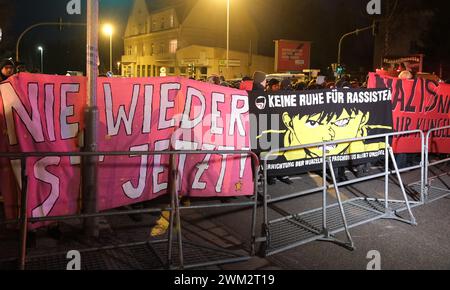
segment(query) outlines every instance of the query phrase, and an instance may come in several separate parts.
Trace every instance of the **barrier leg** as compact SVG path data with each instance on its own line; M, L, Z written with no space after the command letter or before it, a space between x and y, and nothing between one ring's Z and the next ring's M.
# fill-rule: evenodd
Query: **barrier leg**
M339 207L345 230L348 241L348 243L343 242L333 237L331 240L330 238L320 239L323 241L330 241L337 244L341 245L350 250L354 250L355 249L353 241L348 228L347 218L346 217L345 212L340 194L339 187L337 186L337 182L332 163L331 159L329 158L327 162L329 167L333 182L336 193L336 196L338 201Z
M262 180L263 186L263 215L262 234L264 238L261 245L260 252L261 256L265 257L267 248L269 248L270 238L269 226L268 221L268 190L267 175L268 177L267 170L267 160L264 160L263 169L263 176Z
M21 193L20 216L21 223L20 228L20 242L19 248L20 264L19 266L20 270L25 270L26 260L26 247L28 218L27 217L27 184L26 163L26 159L22 157L21 162L21 174L22 184Z
M182 239L182 232L181 217L180 210L178 194L175 192L175 214L176 224L177 222L176 228L178 243L179 255L180 269L183 270L184 268L184 257Z
M326 238L330 238L329 232L327 226L327 190L326 169L327 168L326 161L326 146L324 145L322 149L324 153L323 160L323 169L322 167L323 173L323 181L322 202L322 226L323 234Z
M170 204L170 212L169 223L168 242L168 251L167 263L166 268L170 268L172 264L173 252L173 246L172 248L173 242L173 237L174 223L174 219L175 211L174 213L175 205L175 198L173 193L171 193L170 196L171 201Z
M391 211L389 207L389 179L390 175L389 164L389 151L388 149L390 145L389 142L389 137L385 137L385 190L384 194L385 202L385 214L390 214ZM396 160L394 159L393 159L394 161Z
M409 223L412 225L417 225L416 219L415 218L412 212L410 205L403 183L397 164L394 157L394 153L392 147L389 146L388 150L389 150L390 157L391 156L395 171L400 185L401 189L407 208L409 214L411 219L410 221L397 217L393 217L393 218L404 222Z
M258 184L259 170L259 166L256 166L256 163L255 165L253 160L252 162L254 170L254 200L253 210L252 217L251 241L251 248L250 255L255 257L256 253L256 224L257 220L258 200L259 188Z
M425 203L425 172L426 168L425 161L425 150L424 137L422 133L421 138L421 175L420 194L420 203L423 204Z
M429 181L428 177L429 171L429 141L430 134L428 133L426 138L424 147L425 155L424 175L423 184L423 188L424 196L423 203L425 203L428 201L429 185Z

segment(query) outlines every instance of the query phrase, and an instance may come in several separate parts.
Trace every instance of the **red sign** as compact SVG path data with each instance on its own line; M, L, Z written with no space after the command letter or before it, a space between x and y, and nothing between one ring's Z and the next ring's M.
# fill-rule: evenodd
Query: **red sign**
M311 42L305 42L285 40L276 40L275 65L275 71L279 73L286 72L301 72L305 69L310 69Z
M394 127L395 131L400 132L414 130L420 130L427 132L431 129L445 127L450 125L450 85L437 83L432 80L417 78L413 80L407 80L370 73L368 88L390 88L392 92L393 111ZM421 152L421 140L419 135L409 135L394 139L393 146L396 153L416 153ZM433 134L430 146L430 151L434 153L450 153L450 129L437 131Z

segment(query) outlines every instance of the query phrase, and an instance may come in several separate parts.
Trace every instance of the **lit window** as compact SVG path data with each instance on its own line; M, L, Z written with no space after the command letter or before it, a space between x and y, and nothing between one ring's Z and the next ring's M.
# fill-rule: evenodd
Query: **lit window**
M178 42L175 38L175 40L171 40L170 43L169 47L169 51L171 54L175 54L177 50L178 46Z
M173 28L174 26L174 17L173 13L170 17L170 27Z

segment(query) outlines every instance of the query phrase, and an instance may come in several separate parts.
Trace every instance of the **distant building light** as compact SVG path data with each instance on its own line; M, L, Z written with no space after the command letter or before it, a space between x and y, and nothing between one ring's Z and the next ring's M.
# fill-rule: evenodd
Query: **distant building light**
M2 30L0 27L0 43L2 40Z

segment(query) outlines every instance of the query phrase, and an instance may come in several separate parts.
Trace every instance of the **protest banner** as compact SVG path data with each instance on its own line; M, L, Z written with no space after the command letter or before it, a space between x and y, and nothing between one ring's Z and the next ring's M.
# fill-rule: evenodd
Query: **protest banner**
M430 129L448 126L450 125L450 85L441 83L437 83L432 80L420 78L409 80L380 75L372 72L369 76L368 86L371 88L389 88L392 92L392 105L394 130L397 132L413 130L421 130L427 133ZM402 136L394 139L393 143L393 147L396 153L421 153L421 140L418 134ZM430 146L430 151L434 153L450 153L450 130L442 130L433 134Z
M252 137L260 154L274 149L350 139L392 132L391 94L389 90L338 90L321 90L315 91L264 93L252 92L250 96L251 112L256 115L258 127L256 131L257 136ZM268 171L270 176L278 176L299 174L314 170L320 170L322 166L323 148L319 146L302 150L293 150L279 154L273 159L268 162ZM385 140L369 140L357 142L331 145L326 147L327 155L332 157L332 161L337 166L355 165L365 163L384 155Z
M231 156L214 154L214 150L250 150L248 98L245 92L198 82L182 78L142 78L138 79L112 78L99 78L97 87L99 115L98 134L98 151L129 151L131 155L118 157L100 156L99 161L97 208L101 211L152 199L167 193L168 181L168 155L142 156L133 156L134 151L197 150L209 150L211 154L177 157L178 179L178 192L183 195L199 197L249 195L253 193L252 169L249 156ZM3 152L78 152L78 137L83 128L83 113L85 101L86 79L82 77L68 77L28 74L21 73L0 84L0 129L3 133L0 143ZM27 158L28 192L28 217L40 217L73 214L80 209L80 158L54 156L42 158ZM10 218L17 214L13 209L17 208L17 192L13 185L0 188ZM2 159L2 180L10 180L13 172L19 173L17 161L12 167L8 160ZM17 180L20 185L20 174L15 174Z
M78 134L83 126L83 105L85 101L86 81L80 77L73 77L43 76L27 74L18 74L0 85L0 129L2 133L1 144L3 152L78 152ZM80 167L73 164L74 159L69 157L50 156L41 158L32 157L26 160L27 169L28 217L41 217L48 216L51 212L57 215L65 215L77 212L78 207L80 176ZM8 160L2 159L2 181L11 185L0 188L5 200L5 207L7 215L17 216L17 193L9 178L14 175L21 188L20 160Z

